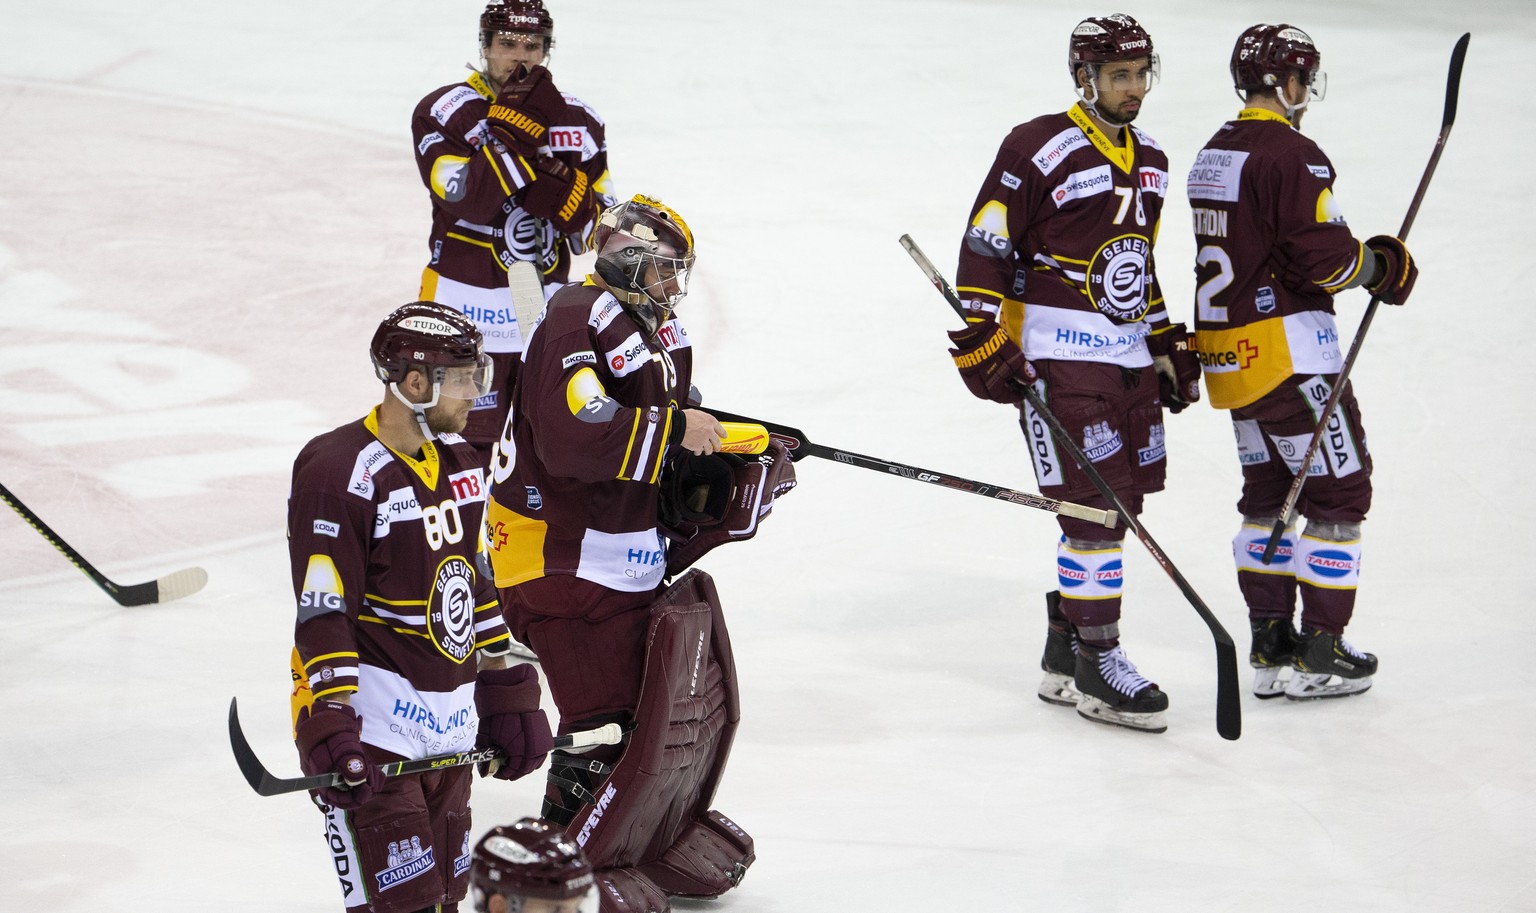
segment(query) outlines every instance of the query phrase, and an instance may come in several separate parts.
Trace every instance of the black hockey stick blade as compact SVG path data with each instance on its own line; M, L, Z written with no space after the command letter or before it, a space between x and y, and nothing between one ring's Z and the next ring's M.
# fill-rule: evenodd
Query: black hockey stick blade
M1100 493L1121 515L1121 520L1175 584L1183 596L1207 626L1215 644L1218 662L1216 726L1219 735L1228 740L1237 740L1241 733L1241 714L1235 646L1231 636L1187 580L1103 478L1034 388L1026 385L1016 385L1030 406L1048 425L1053 436L1072 460L1081 467ZM967 312L953 287L909 235L903 233L899 242L958 316L965 317Z
M1346 357L1341 366L1333 389L1319 417L1318 427L1314 432L1264 547L1261 557L1262 564L1271 564L1285 533L1296 521L1301 493L1346 385L1349 376L1379 304L1379 297L1372 295ZM1442 123L1432 152L1409 206L1397 237L1406 240L1413 225L1452 129L1457 111L1461 78L1471 33L1463 33L1454 46L1448 70L1446 95Z
M207 583L207 574L203 569L195 567L181 570L151 581L128 585L119 585L100 572L56 533L4 486L0 484L0 497L77 568L122 606L135 606L172 601L199 591Z
M771 437L784 443L792 461L813 456L842 464L870 470L1008 502L1031 508L1077 518L1113 529L1119 520L1117 512L1049 498L996 485L811 442L797 429L708 407L700 407L723 422L734 422L762 426Z
M275 777L265 769L246 739L238 721L237 699L232 697L228 720L230 741L238 765L247 782L258 795L267 796L339 786L343 783L339 775L332 773L292 778ZM405 776L458 766L503 760L505 756L499 749L489 748L381 764L377 767L386 777ZM601 744L618 744L625 734L620 724L610 723L598 728L555 737L553 747L557 749L576 750Z

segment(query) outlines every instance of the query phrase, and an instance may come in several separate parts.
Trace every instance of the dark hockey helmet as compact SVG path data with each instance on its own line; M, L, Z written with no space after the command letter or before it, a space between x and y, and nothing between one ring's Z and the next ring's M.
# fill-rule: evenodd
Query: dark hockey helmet
M480 42L482 48L489 46L492 34L505 32L535 34L544 37L546 54L554 45L552 16L540 0L491 0L480 17Z
M425 367L433 383L443 383L451 368L472 368L462 373L464 384L454 384L454 389L444 389L444 393L462 398L473 398L465 394L483 395L490 387L491 363L483 351L483 337L474 323L456 310L431 301L417 301L398 308L380 324L370 345L370 355L378 378L385 383L399 383L414 365Z
M1148 32L1131 15L1115 14L1110 16L1085 18L1075 27L1069 40L1069 72L1075 80L1078 68L1084 65L1096 66L1104 63L1148 57L1156 68L1156 57L1152 40Z
M1294 72L1311 88L1311 96L1321 99L1326 90L1326 77L1320 68L1321 55L1311 37L1299 28L1286 24L1258 24L1247 29L1239 37L1232 52L1230 67L1235 89L1240 92L1263 91L1283 85L1288 75Z
M670 310L686 295L689 275L695 259L694 238L687 224L678 213L657 199L637 194L633 199L606 210L599 218L593 235L592 248L597 254L595 268L604 281L633 305L654 304ZM656 266L656 273L649 285L645 284L646 266Z
M536 898L554 901L579 900L576 913L596 913L598 906L597 888L591 866L578 845L564 836L561 830L540 819L526 817L511 825L495 827L482 838L474 849L469 877L471 898L477 913L488 912L491 897L498 894L506 898L510 913L521 911L527 898Z

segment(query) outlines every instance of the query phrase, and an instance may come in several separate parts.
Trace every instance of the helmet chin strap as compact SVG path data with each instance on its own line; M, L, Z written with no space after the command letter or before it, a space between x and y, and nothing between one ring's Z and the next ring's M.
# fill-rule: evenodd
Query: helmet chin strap
M1128 126L1132 121L1117 121L1098 108L1096 103L1099 99L1099 94L1097 88L1097 68L1090 68L1090 85L1093 95L1089 97L1083 87L1077 86L1077 94L1079 98L1089 109L1094 116L1105 123L1117 128Z
M412 410L419 428L425 440L430 441L435 440L436 434L430 429L425 414L426 410L435 406L439 403L441 384L437 382L433 383L431 400L425 403L412 403L400 390L397 383L391 382L388 387L395 397Z
M1298 104L1294 106L1287 102L1285 91L1286 86L1284 84L1274 87L1277 100L1285 111L1287 119L1293 123L1295 122L1297 113L1306 109L1310 103L1311 96L1310 87L1305 91L1303 100Z

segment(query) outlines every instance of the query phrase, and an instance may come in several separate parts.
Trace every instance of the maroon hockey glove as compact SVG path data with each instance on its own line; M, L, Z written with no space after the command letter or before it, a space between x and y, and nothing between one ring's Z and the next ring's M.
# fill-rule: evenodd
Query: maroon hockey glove
M725 454L686 457L672 469L673 476L663 485L662 522L670 542L667 558L667 576L676 576L717 545L754 538L760 523L770 514L776 500L796 487L795 470L783 442L772 439L764 453L746 458Z
M1368 289L1387 304L1398 305L1404 304L1411 293L1418 274L1418 268L1402 241L1393 236L1377 235L1366 241L1365 246L1373 252L1383 275Z
M507 82L490 107L486 120L487 127L520 154L530 157L538 153L539 148L547 145L547 130L568 106L544 66L535 66L530 72L520 68Z
M578 234L596 215L597 204L587 174L580 169L571 167L553 156L541 156L534 160L535 178L525 191L521 205L529 214L547 220L562 234Z
M955 347L949 350L968 389L981 399L1010 404L1019 404L1023 399L1021 387L1033 383L1037 378L1036 371L1000 325L988 322L978 322L961 330L949 331L948 335Z
M504 761L478 765L481 775L492 775L500 779L515 780L541 767L554 742L546 714L539 708L540 690L537 674L532 665L524 663L507 669L481 670L476 677L475 702L480 717L476 749L496 747L507 755Z
M384 784L384 777L377 767L366 760L360 738L361 720L348 704L331 701L317 701L310 707L300 708L296 723L296 740L301 758L301 769L308 775L335 773L340 775L351 788L329 787L315 791L325 803L342 809L354 809L366 803Z
M1148 345L1159 380L1160 397L1163 404L1170 412L1176 414L1201 398L1200 389L1201 368L1193 341L1184 324L1178 323L1148 337Z

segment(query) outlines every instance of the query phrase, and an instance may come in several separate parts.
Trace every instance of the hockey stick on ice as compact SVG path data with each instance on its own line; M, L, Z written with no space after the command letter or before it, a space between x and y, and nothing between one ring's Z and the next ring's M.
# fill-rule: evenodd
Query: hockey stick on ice
M1192 587L1137 519L1125 506L1066 429L1048 408L1037 392L1031 386L1021 386L1020 390L1031 407L1049 426L1057 442L1084 471L1100 494L1119 512L1122 521L1169 576L1209 628L1214 640L1217 657L1217 704L1216 721L1218 733L1225 739L1234 740L1241 735L1241 716L1235 645L1230 635ZM915 262L959 316L965 317L966 309L948 280L937 270L911 237L904 234L899 241Z
M257 757L245 737L238 720L236 699L232 698L229 714L229 735L237 764L248 783L259 795L266 796L339 786L342 782L340 776L334 773L292 778L278 778L268 772ZM377 767L387 777L406 776L436 770L504 759L505 755L499 749L490 748L382 764ZM569 750L619 743L623 737L623 728L617 723L610 723L598 728L555 737L554 748Z
M772 436L784 441L793 462L810 456L910 479L1076 518L1114 528L1117 513L1013 490L989 483L975 481L922 468L813 443L798 429L705 407L701 408L723 422L760 425Z
M1347 386L1349 375L1376 312L1380 299L1374 293L1369 301L1360 325L1319 417L1318 425L1298 466L1297 472L1266 543L1261 559L1264 564L1270 564L1286 529L1295 523L1301 494L1323 439L1334 427L1337 406ZM1471 33L1464 33L1454 46L1449 67L1443 120L1436 142L1397 237L1406 240L1448 139L1455 119L1462 71Z
M169 601L193 594L204 587L207 581L207 573L199 567L186 568L148 582L120 586L102 574L81 555L60 537L6 488L0 484L0 497L71 562L122 606L136 606Z

